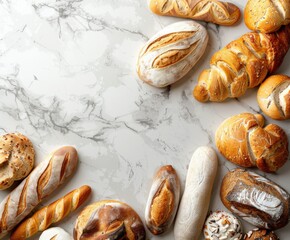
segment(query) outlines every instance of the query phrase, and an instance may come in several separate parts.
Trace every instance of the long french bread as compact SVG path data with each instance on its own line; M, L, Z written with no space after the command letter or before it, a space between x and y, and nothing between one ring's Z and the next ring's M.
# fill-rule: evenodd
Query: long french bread
M49 195L73 173L77 165L78 159L78 155L76 149L70 146L66 146L58 149L50 155L47 159L43 161L23 180L21 184L10 193L0 204L0 239L2 238L34 209L43 199Z

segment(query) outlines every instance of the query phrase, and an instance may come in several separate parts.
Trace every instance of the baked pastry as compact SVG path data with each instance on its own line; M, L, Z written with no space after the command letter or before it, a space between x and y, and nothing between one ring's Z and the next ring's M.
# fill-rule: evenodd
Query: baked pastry
M260 86L257 94L257 98L259 106L265 114L272 118L277 120L281 120L290 119L290 77L283 75L273 75L266 79Z
M257 228L250 231L246 234L245 235L243 239L246 240L275 240L279 240L279 239L276 234L272 231L271 230L259 229Z
M210 62L211 68L203 71L199 76L198 83L193 92L194 97L201 102L211 101L220 102L228 98L238 98L245 94L247 89L256 87L265 79L268 74L272 74L281 64L289 48L290 42L290 26L282 27L278 32L269 34L252 32L244 34L243 36L238 39L233 41L213 55Z
M222 201L226 208L246 221L259 228L269 229L273 230L284 227L288 223L289 213L289 204L290 196L285 190L273 182L253 172L251 172L241 169L236 169L227 173L223 178L220 191L220 196Z
M65 231L61 228L57 227L53 227L46 230L42 233L39 239L40 240L73 240L72 236L71 236Z
M39 231L43 231L48 228L51 224L59 222L63 219L73 211L80 207L89 196L91 192L91 188L85 185L80 188L74 190L69 193L63 197L37 211L30 217L26 219L19 225L17 227L14 231L10 237L10 240L24 240L34 235Z
M40 163L4 200L0 203L0 239L4 236L31 212L42 200L48 196L60 186L69 176L73 174L78 162L78 157L76 149L70 146L66 146L58 149L54 152L45 160Z
M222 211L215 211L217 212L212 212L207 218L204 227L204 234L205 240L214 240L218 239L235 240L239 240L243 237L241 224L240 222L236 217L229 213Z
M146 206L145 215L145 220L147 228L155 235L161 234L168 230L173 222L176 214L180 198L180 182L177 174L174 168L170 165L167 165L160 168L157 172L154 178L150 191Z
M240 11L238 7L232 3L213 0L149 0L149 6L152 12L159 15L164 15L178 17L186 18L190 18L196 20L200 20L215 23L221 25L233 25L239 20L240 16Z
M35 152L32 144L30 140L25 136L20 133L11 133L0 136L0 191L9 188L16 180L20 180L26 177L30 172L33 169L35 157Z
M270 124L263 128L264 124L264 119L262 115L259 114L243 113L231 117L225 120L217 129L215 136L216 145L222 155L228 160L242 167L252 167L256 166L261 170L265 172L275 172L285 164L288 158L288 141L286 133L278 125Z
M290 0L248 0L244 10L244 19L245 23L249 29L262 32L268 33L277 31L282 25L286 25L290 23Z
M184 21L180 22L177 22L167 26L151 38L140 51L137 66L137 71L140 79L149 84L156 87L164 87L174 83L187 74L197 62L204 53L208 42L208 35L206 29L201 25L193 21Z
M174 229L174 234L175 240L187 240L198 239L203 227L209 207L212 189L214 182L215 177L217 172L218 162L217 156L214 150L210 147L203 146L205 147L199 147L194 153L192 157L189 165L186 179L185 188L180 204L175 222Z
M77 240L104 239L110 239L145 240L146 234L144 226L140 218L136 212L128 205L122 202L114 200L104 200L92 204L86 207L80 214L77 219L74 230L74 239Z

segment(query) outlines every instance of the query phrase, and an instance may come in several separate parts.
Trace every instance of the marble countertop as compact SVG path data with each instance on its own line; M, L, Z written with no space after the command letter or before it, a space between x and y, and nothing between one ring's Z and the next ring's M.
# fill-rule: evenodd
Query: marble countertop
M91 185L94 194L86 204L103 199L118 199L131 205L144 221L144 209L154 173L161 165L172 164L177 171L184 187L187 168L192 155L196 148L203 145L215 147L214 138L215 131L220 123L226 118L242 112L261 113L256 101L256 89L249 90L245 96L222 103L199 103L192 96L192 90L196 83L199 73L209 65L209 60L214 52L248 31L242 20L236 26L226 27L202 23L208 30L210 37L208 48L204 56L192 70L180 81L165 89L156 89L140 81L136 73L136 61L140 49L148 39L165 26L183 19L157 16L150 12L145 1L127 0L29 0L25 1L13 0L0 0L0 133L19 131L29 137L33 143L37 154L37 163L44 159L46 155L60 146L72 145L77 148L80 160L79 166L73 178L40 205L49 203L73 189L85 184ZM219 198L219 189L222 178L227 171L235 166L219 155L219 167L209 210L220 210L225 209ZM275 174L267 174L267 176L290 192L290 166L289 162ZM72 233L78 211L57 225ZM277 72L290 75L290 52ZM290 239L290 224L277 232L281 239ZM266 118L268 123L278 123L290 136L289 121L279 122ZM148 239L174 239L172 231L160 237L153 237L148 231ZM242 10L246 1L233 0ZM1 200L9 193L11 189L0 193ZM244 230L254 228L243 222Z

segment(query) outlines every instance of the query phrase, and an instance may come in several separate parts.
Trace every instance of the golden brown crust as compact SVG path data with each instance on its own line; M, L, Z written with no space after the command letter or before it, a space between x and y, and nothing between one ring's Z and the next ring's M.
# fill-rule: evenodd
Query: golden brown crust
M150 0L149 5L152 12L159 15L173 16L175 17L190 18L196 20L200 20L214 23L222 25L233 25L239 20L240 16L240 12L239 8L235 5L231 3L213 0Z
M258 240L256 239L263 240L279 240L279 239L275 233L273 231L264 229L254 229L245 234L245 235L243 239L246 240Z

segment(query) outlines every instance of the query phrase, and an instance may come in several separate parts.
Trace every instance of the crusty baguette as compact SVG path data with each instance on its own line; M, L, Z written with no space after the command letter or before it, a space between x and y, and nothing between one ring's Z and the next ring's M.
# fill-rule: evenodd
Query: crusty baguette
M267 75L273 73L281 65L290 45L290 25L282 28L276 33L267 34L263 33L255 33L253 32L245 34L238 39L233 41L213 55L210 62L211 68L203 71L199 76L198 83L193 92L194 97L201 102L212 101L221 102L228 98L236 98L244 95L247 89L256 87L265 79Z
M257 95L257 99L259 106L264 113L270 117L277 120L283 120L290 119L290 77L283 75L272 75L263 82L259 88Z
M40 163L20 185L13 190L0 204L0 239L4 236L31 212L44 198L48 196L72 174L76 168L78 160L77 152L75 148L68 146L58 149L45 160Z
M244 19L245 23L249 29L266 33L274 32L278 30L282 25L286 25L290 23L290 0L248 0L244 12Z
M46 230L51 224L56 223L60 221L73 211L77 209L89 196L91 192L91 188L85 185L78 189L72 191L63 197L43 208L34 213L31 217L25 220L15 229L10 238L10 240L23 240L28 238L36 234L37 232Z
M197 240L202 230L203 225L206 218L210 202L211 194L212 189L217 171L218 163L217 155L213 149L209 147L199 147L194 153L191 160L189 165L186 179L185 188L179 207L174 227L174 234L175 240Z
M214 23L221 25L233 25L239 20L240 16L240 12L239 8L235 5L231 3L214 0L149 0L149 6L152 12L159 15L164 15L178 17L186 18L190 18L196 20L201 20Z

